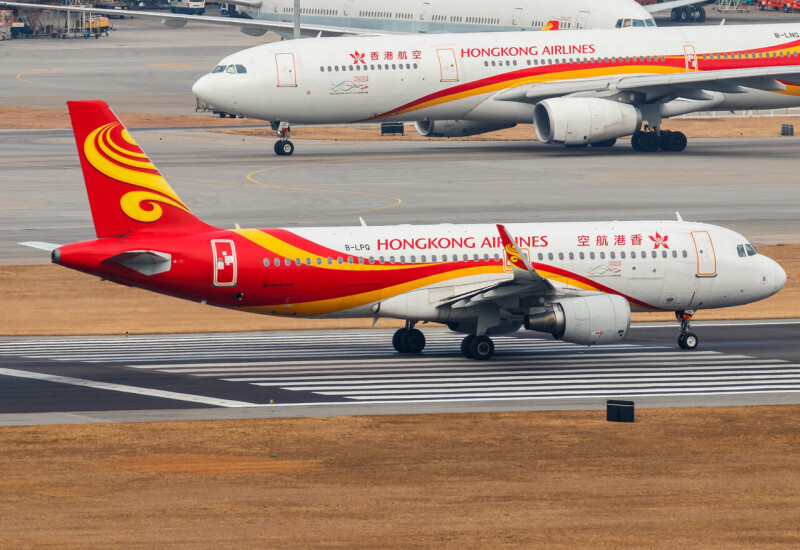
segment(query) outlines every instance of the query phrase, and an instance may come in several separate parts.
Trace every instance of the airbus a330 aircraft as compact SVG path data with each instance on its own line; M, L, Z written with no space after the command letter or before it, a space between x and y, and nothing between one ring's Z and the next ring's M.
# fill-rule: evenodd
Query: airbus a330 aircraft
M198 98L226 112L276 122L332 124L374 121L415 121L420 134L431 137L451 137L479 134L533 121L538 140L570 146L612 146L619 137L631 135L635 151L682 150L686 147L686 136L659 130L663 118L704 110L764 109L800 106L800 24L780 24L642 29L565 31L557 33L493 33L324 38L262 45L229 55L192 87ZM291 154L294 146L286 140L275 144L276 154Z
M681 8L704 1L676 0L644 7L633 0L496 0L489 2L481 0L430 0L406 1L400 4L394 0L301 0L299 30L303 36L331 36L385 33L431 33L544 30L656 26L651 13L679 8L684 21L704 19L702 8ZM135 10L134 16L159 19L167 27L181 27L190 22L196 22L237 27L246 34L258 37L271 30L285 37L294 36L295 0L237 0L228 3L237 5L250 19L237 19ZM47 5L46 9L119 15L119 11L111 9ZM0 2L11 7L42 7L38 3Z
M631 308L650 311L675 311L681 320L680 347L695 349L699 338L688 330L693 310L739 305L766 298L781 289L787 276L777 263L758 253L743 236L718 226L680 221L651 221L359 227L224 230L207 225L192 214L103 101L68 102L96 233L96 240L60 246L47 243L22 243L52 251L52 262L121 283L211 305L264 314L286 316L394 318L406 320L406 328L396 331L392 343L399 353L419 353L426 340L415 324L428 321L445 323L451 330L467 334L460 346L465 357L488 360L495 350L490 336L526 329L548 333L561 340L587 345L614 343L624 338L629 328Z

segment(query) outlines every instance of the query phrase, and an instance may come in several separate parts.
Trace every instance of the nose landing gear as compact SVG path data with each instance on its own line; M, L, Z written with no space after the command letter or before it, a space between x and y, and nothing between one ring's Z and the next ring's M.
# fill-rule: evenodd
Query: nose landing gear
M694 311L689 310L685 311L680 311L676 312L676 319L680 320L680 334L678 338L679 347L686 350L693 350L697 348L699 341L697 335L689 331L691 327L691 320L694 314Z
M277 134L280 139L274 144L274 152L280 156L288 156L293 154L294 150L294 144L289 140L290 130L290 124L287 122L279 122L277 123L272 123L273 129L277 130Z

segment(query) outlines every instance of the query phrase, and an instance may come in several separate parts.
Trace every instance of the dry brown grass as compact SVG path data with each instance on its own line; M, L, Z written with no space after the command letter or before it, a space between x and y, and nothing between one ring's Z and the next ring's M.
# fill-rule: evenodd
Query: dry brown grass
M101 424L0 428L0 538L4 547L109 547L430 548L560 547L601 548L797 548L800 543L800 468L797 406L638 410L636 424L605 423L603 411L545 412L225 421L141 424Z
M318 320L260 316L206 306L108 282L55 265L38 266L0 266L0 335L49 335L173 333L358 328L369 328L372 324L372 319L338 320ZM695 319L793 318L800 314L800 245L760 246L763 253L777 260L788 273L786 287L778 294L766 300L745 306L700 312ZM634 314L634 319L640 321L670 320L675 318L671 313L653 314ZM381 319L376 326L382 328L401 326L401 322Z

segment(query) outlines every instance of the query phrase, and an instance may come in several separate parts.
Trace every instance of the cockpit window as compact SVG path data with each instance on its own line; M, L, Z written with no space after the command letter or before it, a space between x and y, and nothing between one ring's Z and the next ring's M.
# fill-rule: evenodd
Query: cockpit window
M756 250L751 244L747 243L745 246L747 253L748 256L753 256L759 254Z
M655 27L656 25L656 23L654 19L650 19L646 20L646 26L649 27Z
M644 20L640 20L636 19L638 20L633 20L633 26L636 27L645 27L645 23Z
M235 64L237 74L245 74L247 73L247 69L242 65L237 64L236 66Z
M226 67L225 65L218 65L212 70L212 74L215 73L217 73L224 72Z
M234 74L236 73L236 69L234 65L230 65L226 68L225 72L230 74Z
M737 245L737 252L739 257L745 257L746 255L744 245L740 245Z

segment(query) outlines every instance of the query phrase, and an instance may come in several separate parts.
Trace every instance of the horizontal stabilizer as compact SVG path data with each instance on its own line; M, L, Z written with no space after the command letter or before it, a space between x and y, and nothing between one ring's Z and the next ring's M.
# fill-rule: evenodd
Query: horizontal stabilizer
M35 241L24 242L18 243L19 245L51 252L56 249L62 245L50 243Z
M117 263L144 275L150 276L169 271L171 267L171 255L166 253L151 251L137 250L139 251L126 251L106 259L103 261L109 263Z

